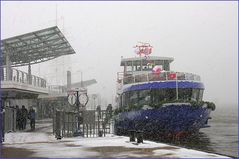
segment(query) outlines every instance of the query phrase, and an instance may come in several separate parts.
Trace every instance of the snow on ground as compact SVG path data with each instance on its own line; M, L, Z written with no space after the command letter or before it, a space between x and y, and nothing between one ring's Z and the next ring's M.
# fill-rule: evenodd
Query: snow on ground
M38 133L22 132L16 132L14 133L10 133L6 134L5 139L4 145L5 144L22 144L27 143L44 142L48 142L49 140L49 136L48 138L47 134L43 133Z
M180 158L227 158L229 157L189 149L169 145L161 143L157 143L150 141L145 140L143 144L138 144L135 142L129 142L129 137L110 135L105 136L107 137L87 138L78 137L72 138L64 138L61 140L56 140L54 136L48 132L47 134L45 131L51 131L51 124L47 126L43 124L41 129L36 132L17 132L7 133L5 136L5 141L3 145L6 148L12 147L17 148L23 148L34 153L29 156L32 157L37 157L60 158L76 158L99 157L123 158L126 157L146 157L163 158L167 157Z

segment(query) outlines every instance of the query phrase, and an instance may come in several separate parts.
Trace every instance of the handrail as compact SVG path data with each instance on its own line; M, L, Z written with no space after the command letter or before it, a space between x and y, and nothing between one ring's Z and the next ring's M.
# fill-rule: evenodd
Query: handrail
M118 83L125 84L137 83L141 82L158 81L165 81L186 80L197 81L201 81L200 76L195 74L182 72L164 71L165 72L157 73L148 73L136 75L130 75L119 78L118 79Z
M0 67L1 71L0 72L0 80L3 81L13 81L19 83L23 83L35 86L36 87L46 88L46 80L40 77L33 75L29 76L29 74L20 70L13 68L9 68L9 73L7 73L7 68L5 67Z

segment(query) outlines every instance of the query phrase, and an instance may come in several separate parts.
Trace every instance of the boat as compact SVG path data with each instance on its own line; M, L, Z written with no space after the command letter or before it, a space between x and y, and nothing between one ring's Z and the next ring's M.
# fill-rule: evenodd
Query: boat
M144 135L154 135L166 138L182 138L192 134L198 133L201 128L209 127L208 122L211 111L215 110L215 104L211 102L203 101L204 85L200 78L200 76L192 73L174 71L170 70L170 65L175 59L171 57L167 57L151 56L153 46L147 43L141 43L135 46L137 55L139 56L131 58L125 58L121 57L121 61L120 66L123 66L123 71L117 73L117 93L116 97L117 103L117 107L115 110L115 120L114 124L115 134L120 135L127 135L131 131L136 131L143 132Z

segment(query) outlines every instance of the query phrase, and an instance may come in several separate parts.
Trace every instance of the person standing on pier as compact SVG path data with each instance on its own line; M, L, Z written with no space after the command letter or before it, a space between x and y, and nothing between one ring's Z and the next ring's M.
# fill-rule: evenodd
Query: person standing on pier
M24 105L23 104L21 109L22 117L22 128L23 130L26 129L27 118L28 116L28 112Z
M16 129L20 130L22 128L21 123L21 118L22 114L21 116L21 111L18 105L16 105Z
M28 114L28 117L30 121L30 125L32 131L33 130L35 129L35 109L34 111L33 107L31 107Z

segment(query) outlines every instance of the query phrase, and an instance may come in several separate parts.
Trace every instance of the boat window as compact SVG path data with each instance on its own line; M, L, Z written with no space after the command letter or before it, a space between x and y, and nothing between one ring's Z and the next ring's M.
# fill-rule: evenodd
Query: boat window
M123 97L122 98L122 102L124 106L137 105L156 105L164 101L171 101L176 100L176 89L174 88L163 88L161 89L143 90L128 92L124 93ZM188 100L200 101L202 100L203 92L203 90L201 89L183 88L179 88L178 91L178 98L179 100L183 100L190 101Z
M152 98L151 96L153 103L155 103L156 104L161 102L162 101L166 100L166 95L165 97L166 92L165 89L153 89L151 92L151 94Z
M199 97L199 89L193 89L192 91L192 95L191 100L198 101Z
M169 88L171 89L166 89L166 94L165 95L166 99L172 101L170 100L175 100L176 98L176 89Z
M126 69L127 72L133 71L132 68L132 66L127 66Z
M190 88L179 88L178 91L178 95L179 99L188 100L190 100L192 95L192 89Z
M129 96L130 100L129 98L130 104L131 105L136 105L138 102L138 92L137 91L134 91L130 92L130 98Z
M141 90L140 92L139 90L139 94L138 103L140 105L148 105L150 101L150 90Z
M202 101L203 95L203 91L205 90L201 89L200 88L199 95L199 99L197 100Z
M139 90L141 91L136 91L128 92L124 93L123 96L122 103L124 103L124 106L137 105L148 105L150 102L151 101L150 90Z

